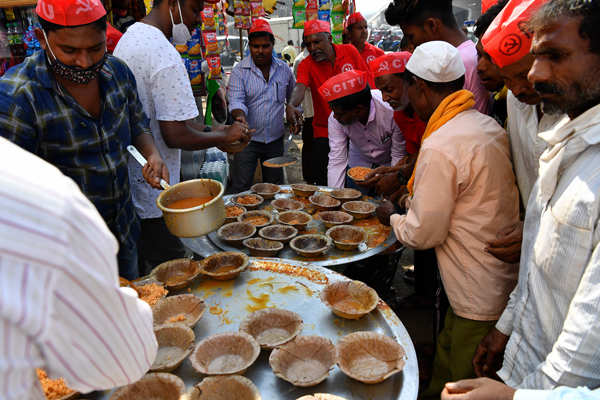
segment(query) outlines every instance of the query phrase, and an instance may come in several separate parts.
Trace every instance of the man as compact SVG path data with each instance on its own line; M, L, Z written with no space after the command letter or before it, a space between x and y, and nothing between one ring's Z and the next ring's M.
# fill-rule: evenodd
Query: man
M452 0L394 0L385 11L385 16L388 23L394 25L400 25L404 34L415 47L426 42L436 40L445 41L456 47L460 52L466 71L464 88L470 91L475 95L476 109L485 114L489 112L489 94L482 84L477 73L477 54L474 43L469 40L457 24L452 11Z
M407 246L418 249L435 248L441 276L450 304L445 320L445 325L438 339L432 379L423 396L439 396L445 382L474 376L471 360L478 342L494 324L500 315L517 278L517 266L502 262L483 250L488 240L496 235L497 229L514 225L519 218L518 195L511 163L506 132L492 119L473 109L474 101L472 92L462 90L465 70L458 50L447 42L431 41L417 47L407 64L405 75L410 102L421 119L428 122L414 173L407 185L411 197L408 202L406 215L393 214L393 205L389 201L379 212L380 219L389 219L399 241Z
M376 58L385 54L383 50L367 42L368 34L368 27L367 22L360 12L355 12L349 16L346 22L347 30L350 43L356 48L367 65Z
M175 44L185 43L189 38L190 31L200 20L199 14L203 7L203 0L155 0L152 11L140 21L130 26L117 45L114 54L127 64L135 76L139 95L144 111L149 118L151 131L158 148L170 171L172 184L180 182L181 150L195 150L218 146L224 150L228 149L227 145L237 141L247 142L246 127L239 124L203 133L204 126L193 122L199 113L192 91L190 80L180 55L168 39L172 37ZM140 265L143 273L147 273L158 264L171 259L185 257L185 250L180 240L168 231L156 202L161 189L155 189L141 181L141 168L135 160L130 159L128 165L132 188L133 201L138 215L141 219L141 234L139 242Z
M27 58L24 63L12 69L0 79L0 134L22 147L38 155L72 178L96 207L119 242L119 273L130 280L138 276L138 268L136 244L139 233L139 224L133 207L127 170L127 145L134 144L149 161L143 175L148 180L148 170L155 177L149 181L158 189L161 176L168 182L169 172L155 146L148 128L148 123L138 99L134 77L125 64L116 58L106 54L106 12L99 0L90 0L85 7L75 0L39 0L36 10L42 29L36 29L36 34L43 50Z
M534 33L531 51L535 58L528 77L540 95L544 112L565 112L571 121L539 134L549 145L540 158L539 175L530 197L526 212L518 283L501 318L480 345L473 361L478 376L493 375L501 363L502 367L498 374L506 384L514 388L550 389L560 385L598 387L600 383L600 372L597 361L600 355L600 333L598 277L600 270L599 254L600 176L597 166L600 161L600 85L598 79L600 72L600 1L550 0L533 18L530 25Z
M297 56L297 51L292 40L288 40L287 44L288 45L283 48L281 52L282 56L285 60L286 57L284 56L288 55L289 61L287 63L291 65L293 63Z
M357 70L368 71L366 64L356 49L351 45L336 45L332 43L332 37L330 31L330 25L327 21L313 20L305 22L304 39L310 55L301 62L298 68L297 81L292 93L290 103L292 107L287 107L288 118L298 130L301 117L301 113L297 108L303 100L306 89L310 88L314 106L313 129L314 136L311 169L311 173L317 185L327 185L327 170L329 149L328 132L328 120L331 110L328 104L318 92L319 87L328 79L339 73L351 70ZM369 75L368 83L372 84L372 79Z
M377 95L373 96L370 88L367 83L368 76L366 72L350 70L337 75L329 79L320 87L319 92L328 103L332 110L328 123L330 153L327 170L329 187L342 188L351 185L345 181L347 167L364 166L371 168L394 165L405 156L405 141L393 118L394 110Z
M249 44L251 57L244 59L233 68L228 87L229 109L234 119L248 125L255 130L250 143L247 148L234 156L230 192L237 193L248 190L252 184L257 163L283 155L284 148L283 137L285 132L284 119L286 103L290 98L295 82L291 69L283 61L273 57L273 48L275 41L270 25L266 20L256 19L249 32ZM283 172L281 168L270 168L262 166L263 181L278 184L283 183Z
M116 258L118 243L90 201L84 196L75 183L50 164L0 137L0 294L0 379L0 398L7 400L27 399L45 400L36 373L36 368L43 368L49 376L63 377L70 388L83 393L126 385L140 379L153 363L157 350L157 344L152 328L152 312L148 304L138 299L133 289L119 288Z

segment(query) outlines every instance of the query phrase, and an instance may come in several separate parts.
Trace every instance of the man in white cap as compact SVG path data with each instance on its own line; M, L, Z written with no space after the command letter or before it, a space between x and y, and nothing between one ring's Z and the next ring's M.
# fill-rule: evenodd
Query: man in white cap
M484 251L485 247L501 228L517 224L519 217L519 199L511 162L507 134L494 119L472 109L475 103L473 93L463 89L465 69L457 49L447 42L433 41L417 47L407 64L404 76L410 101L417 114L427 125L415 168L407 186L410 196L405 202L408 210L406 215L393 214L393 204L387 202L378 211L378 216L385 222L390 222L399 241L407 246L418 249L435 248L441 276L450 304L445 320L445 325L438 339L432 380L424 395L439 396L445 381L474 377L471 359L479 341L500 316L517 279L518 267L499 260Z

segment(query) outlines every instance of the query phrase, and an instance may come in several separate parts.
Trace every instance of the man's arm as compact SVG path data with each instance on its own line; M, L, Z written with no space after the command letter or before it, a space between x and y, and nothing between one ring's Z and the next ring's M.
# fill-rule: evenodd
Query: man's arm
M348 164L348 138L346 134L346 130L334 117L331 113L328 120L329 142L330 150L327 170L328 184L329 187L344 188L345 171Z
M11 94L3 93L0 89L0 135L32 153L37 154L39 145L37 131L34 124L35 114L24 96L19 96L11 97Z
M227 95L229 102L229 109L234 120L247 124L246 118L248 111L246 104L245 82L242 76L242 70L239 64L232 70L228 84Z
M391 159L391 165L395 167L399 164L402 159L407 155L406 150L406 142L402 133L400 129L392 117L390 127L391 125L392 136ZM390 117L394 115L390 113Z

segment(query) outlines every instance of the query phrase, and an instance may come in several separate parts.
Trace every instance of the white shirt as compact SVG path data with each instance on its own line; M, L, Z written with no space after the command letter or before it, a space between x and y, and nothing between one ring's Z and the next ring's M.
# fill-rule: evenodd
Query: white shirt
M573 388L567 387L560 387L552 390L542 390L520 389L516 390L513 397L513 400L600 400L600 389L594 390L590 390L584 387Z
M302 105L303 110L303 114L305 118L311 118L314 116L312 96L309 88L306 89L304 99ZM297 77L297 72L298 66L302 60L308 57L309 53L307 49L304 49L295 59L293 65L293 69L294 77Z
M563 114L543 114L542 118L538 120L537 106L520 102L511 91L507 93L507 132L509 136L514 168L521 197L523 203L526 207L532 189L538 175L539 158L547 146L546 142L538 136L538 133L548 130L560 123L568 122L568 117Z
M150 307L138 298L133 289L119 289L116 255L118 243L94 207L72 180L62 175L58 169L0 137L0 266L0 400L44 399L35 371L37 367L45 369L51 377L63 377L70 387L81 392L107 389L136 381L149 369L156 355L157 345L152 329L152 313Z
M180 55L159 29L150 25L139 22L131 26L119 41L114 51L114 55L122 59L132 71L136 79L138 94L144 110L149 119L155 144L168 169L171 185L178 183L180 179L181 150L167 147L161 133L158 121L184 121L192 119L199 115L187 71ZM143 219L161 217L162 213L156 205L156 199L161 191L153 188L144 180L141 167L131 156L128 163L133 202L139 217Z
M526 211L518 285L511 294L508 304L496 326L502 332L510 337L505 353L503 367L498 373L507 385L519 388L549 389L559 385L574 386L583 385L593 388L600 386L600 245L600 134L600 104L577 118L540 135L550 146L540 158L540 176L533 189Z

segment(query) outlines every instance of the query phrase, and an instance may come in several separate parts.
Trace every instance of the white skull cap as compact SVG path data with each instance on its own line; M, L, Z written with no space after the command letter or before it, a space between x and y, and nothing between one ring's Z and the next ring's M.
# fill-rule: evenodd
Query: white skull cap
M411 57L406 65L406 69L416 76L422 79L430 82L445 83L455 81L465 74L465 67L459 52L457 48L444 41L431 41L420 45L414 51Z

